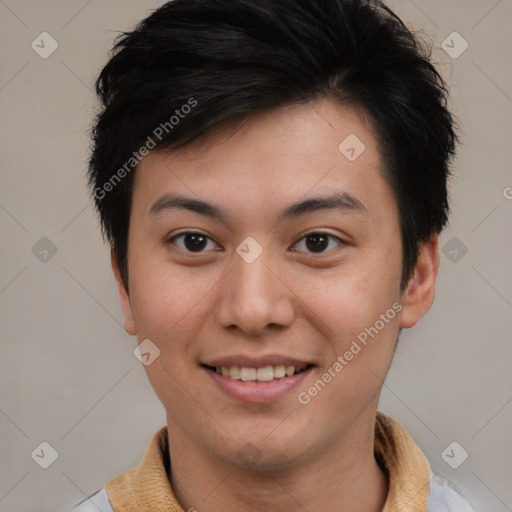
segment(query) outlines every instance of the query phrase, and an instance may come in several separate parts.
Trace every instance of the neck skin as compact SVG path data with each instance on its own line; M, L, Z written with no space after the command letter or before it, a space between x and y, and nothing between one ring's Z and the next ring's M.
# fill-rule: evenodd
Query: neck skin
M301 510L312 512L381 512L388 493L388 477L379 467L374 457L374 435L376 406L372 412L365 411L336 443L329 445L323 452L283 470L270 471L246 470L229 465L208 453L168 418L169 446L171 457L171 486L184 511L216 512L221 509L233 512L250 512Z

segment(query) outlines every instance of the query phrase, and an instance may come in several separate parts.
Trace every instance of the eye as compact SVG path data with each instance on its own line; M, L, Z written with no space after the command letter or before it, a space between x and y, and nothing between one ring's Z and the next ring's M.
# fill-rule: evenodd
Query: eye
M314 232L306 235L300 239L298 243L294 247L293 251L302 251L304 247L313 253L323 253L336 247L343 244L343 241L331 234L319 232ZM334 241L334 243L330 242Z
M170 238L169 242L174 244L184 251L198 253L205 252L205 249L210 245L209 249L217 249L218 247L212 239L203 233L197 232L184 232Z

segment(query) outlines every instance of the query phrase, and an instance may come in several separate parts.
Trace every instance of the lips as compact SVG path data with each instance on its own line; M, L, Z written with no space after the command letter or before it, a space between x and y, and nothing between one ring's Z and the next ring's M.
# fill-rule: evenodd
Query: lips
M201 365L221 390L235 398L251 402L270 402L282 398L304 378L316 365L303 360L277 355L252 358L240 355L241 356L232 356L209 360Z

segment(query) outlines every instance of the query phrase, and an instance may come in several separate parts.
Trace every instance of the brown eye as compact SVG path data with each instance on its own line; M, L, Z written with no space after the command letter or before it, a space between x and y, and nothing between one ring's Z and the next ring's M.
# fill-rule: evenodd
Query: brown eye
M329 243L329 238L323 234L316 234L310 235L306 238L306 247L314 252L322 252L328 247Z
M296 251L302 251L306 248L306 252L317 253L322 253L335 248L343 243L341 240L333 235L327 233L315 232L316 233L311 233L303 237L296 245Z
M170 239L170 241L183 250L189 252L193 252L197 253L204 252L204 250L210 242L211 248L215 248L216 246L214 242L207 236L201 233L197 232L185 232L177 235Z

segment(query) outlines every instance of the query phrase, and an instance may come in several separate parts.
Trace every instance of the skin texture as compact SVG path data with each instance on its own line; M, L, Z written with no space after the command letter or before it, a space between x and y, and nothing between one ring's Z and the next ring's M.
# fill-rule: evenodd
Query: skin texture
M437 235L422 247L415 271L405 292L400 291L402 252L398 213L393 193L380 171L382 164L372 125L361 109L324 99L311 104L288 106L225 124L178 152L149 154L139 166L134 185L128 248L129 294L121 282L114 254L111 261L117 278L127 332L141 340L150 339L162 353L145 371L167 413L172 464L170 480L184 510L194 507L202 512L226 509L233 511L293 510L370 512L381 510L388 491L387 476L378 468L373 453L374 421L383 381L389 369L400 327L410 328L430 309L439 260ZM203 361L236 354L251 356L274 354L286 355L316 365L300 386L275 403L244 403L221 392L201 365ZM298 391L307 391L366 328L371 326L396 303L403 307L307 405L297 400ZM359 209L322 210L277 222L277 213L292 203L336 191L350 194L365 206ZM183 209L149 213L153 204L168 192L206 201L226 212L221 220ZM365 151L352 163L337 147L352 133L365 143ZM202 253L187 251L183 237L170 239L184 231L200 232L210 237ZM246 263L235 250L247 236L253 237L264 251L253 263ZM323 253L313 252L303 237L314 231L334 236ZM255 454L250 465L240 455L249 449Z

